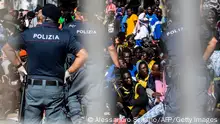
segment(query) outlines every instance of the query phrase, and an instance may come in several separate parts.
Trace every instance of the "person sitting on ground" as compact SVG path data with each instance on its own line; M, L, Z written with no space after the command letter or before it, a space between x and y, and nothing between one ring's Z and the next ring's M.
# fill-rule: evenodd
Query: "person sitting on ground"
M136 79L138 83L142 84L142 85L145 89L149 88L150 89L154 92L156 91L155 88L155 81L152 74L151 75L151 70L149 68L149 64L145 61L141 61L143 60L139 61L138 61L136 65L137 71L138 72L136 76Z
M166 82L162 82L163 75L162 72L160 72L161 69L160 64L156 63L155 65L154 63L152 70L151 74L152 74L155 81L155 88L156 92L160 93L161 97L160 95L158 102L161 101L163 101L165 97L164 98L167 87Z
M115 41L114 45L116 49L119 56L123 55L122 54L122 51L124 47L125 47L127 46L123 44L125 40L125 33L123 32L119 32L117 35L116 39L115 37Z
M136 79L135 74L136 76L136 70L137 72L136 66L131 63L132 58L132 54L130 50L131 49L125 48L124 47L122 54L122 56L126 63L128 67L128 69L131 74L133 80L135 81Z
M148 83L149 78L150 74L149 76L149 70L147 62L143 61L139 61L139 63L138 61L136 65L137 71L136 79L138 83L140 83L146 90Z
M146 93L145 88L139 83L133 82L131 78L131 75L127 69L125 69L121 71L121 75L122 83L121 81L122 87L118 90L120 91L122 95L121 96L122 103L124 107L125 108L129 108L131 112L132 117L139 117L145 113L146 111L146 106L148 106L148 97Z
M116 69L115 71L116 67L114 64L110 66L107 71L105 75L105 79L108 83L109 82L116 78L116 76L114 72L116 71ZM119 61L120 69L126 69L127 67L127 65L125 61L122 57L119 57Z
M146 61L148 64L149 69L151 72L152 67L156 61L154 60L155 58L155 53L153 49L149 47L147 48L144 50L143 49L142 56L142 60Z
M136 65L136 64L140 59L141 61L141 56L143 49L142 51L142 47L138 47L134 48L133 56L134 55L132 60L132 64L135 65Z
M125 46L126 44L128 49L129 48L133 54L133 49L135 45L135 43L134 36L132 35L130 35L126 37L126 39Z

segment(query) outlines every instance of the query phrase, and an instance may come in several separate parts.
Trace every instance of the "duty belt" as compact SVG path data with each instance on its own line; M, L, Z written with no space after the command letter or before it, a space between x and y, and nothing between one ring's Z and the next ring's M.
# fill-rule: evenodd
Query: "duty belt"
M58 81L46 81L46 86L64 86L64 84ZM28 84L31 85L43 85L43 80L33 80L33 83L31 79L28 79Z

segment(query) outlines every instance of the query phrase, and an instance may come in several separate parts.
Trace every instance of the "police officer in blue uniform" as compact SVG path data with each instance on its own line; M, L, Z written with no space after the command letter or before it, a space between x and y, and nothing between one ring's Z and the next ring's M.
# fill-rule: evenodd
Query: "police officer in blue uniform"
M28 85L26 88L25 100L24 123L27 124L37 124L41 122L43 115L44 109L45 113L46 123L56 123L58 124L65 123L67 119L63 111L64 103L64 84L69 76L81 67L84 63L87 58L87 53L70 33L66 31L60 31L56 23L57 23L60 16L60 10L56 6L51 4L46 4L42 11L44 20L43 24L39 25L35 28L29 29L18 35L9 39L7 44L3 48L4 51L9 59L13 64L17 66L19 72L22 73L28 74ZM18 59L14 51L22 48L26 50L28 55L27 72L26 71L21 63L19 57ZM66 73L64 68L65 60L67 53L73 53L76 57L74 62L69 68Z
M71 115L71 119L74 120L76 116L78 117L80 116L76 114L76 110L81 111L78 109L76 109L77 105L79 109L79 104L76 102L72 102L76 97L73 96L80 90L85 86L87 86L86 91L83 92L87 94L82 99L82 104L86 106L86 113L87 117L94 117L101 114L103 115L105 113L102 113L104 108L102 102L103 100L101 96L101 91L104 87L102 85L104 81L104 76L103 75L105 63L104 62L104 48L106 48L109 52L114 63L116 67L119 67L118 59L116 51L113 45L111 40L108 35L107 31L101 23L96 19L95 14L96 13L88 13L92 11L87 9L86 5L85 5L78 7L75 16L76 21L68 23L64 28L64 30L69 30L72 34L76 35L77 39L85 48L88 52L89 54L89 58L86 63L86 78L82 71L75 75L75 77L73 74L74 80L71 84L68 94L68 106L70 110ZM82 15L86 21L82 22Z
M172 66L174 66L181 63L180 62L181 58L181 53L179 52L182 52L181 47L182 38L184 29L182 21L175 17L180 14L178 13L177 15L176 10L169 11L171 11L169 16L172 21L168 26L162 37L161 43L160 43L164 53L168 57L166 61L166 64L167 68L165 68L166 74L166 80L168 87L168 89L165 97L165 101L166 101L164 105L167 107L165 109L166 113L165 117L174 117L179 115L180 113L180 107L179 103L180 93L177 92L180 91L180 87L177 86L178 81L177 78L178 75L173 75L176 73L169 70ZM170 67L170 68L167 67L171 66ZM169 106L167 104L168 102ZM172 59L172 63L171 61Z
M187 78L188 82L184 84L187 85L195 91L197 91L196 96L195 94L191 93L191 95L195 95L197 99L196 101L189 101L193 104L190 105L194 105L194 102L196 102L196 106L197 105L194 110L199 111L200 116L205 116L201 114L205 113L204 107L205 109L206 107L207 95L206 95L208 87L207 88L208 81L206 77L207 72L206 74L205 66L202 60L202 53L201 56L196 56L193 58L199 57L199 61L195 60L197 62L195 66L193 62L192 65L187 65L188 69L182 70L183 64L184 56L188 56L191 57L196 53L191 53L187 54L187 53L183 46L185 41L186 43L187 38L183 37L186 35L186 26L179 16L183 13L183 9L180 4L182 2L179 0L173 0L170 2L174 5L172 6L173 7L169 6L168 7L169 12L168 15L171 20L169 25L168 23L168 27L162 38L164 45L162 45L164 50L163 50L166 56L167 54L165 69L166 76L165 76L168 86L164 102L165 108L165 117L176 117L181 115L183 111L180 111L184 109L185 105L181 103L184 103L182 102L190 97L185 95L187 91L183 90L183 85L181 80L185 78L182 77L187 76L188 78L191 72L187 72L187 70L194 69L195 69L197 73L192 77L191 76L189 80ZM196 44L198 45L193 48L195 48L200 45ZM198 37L195 34L194 37ZM194 68L191 68L193 64ZM193 43L190 44L193 45Z

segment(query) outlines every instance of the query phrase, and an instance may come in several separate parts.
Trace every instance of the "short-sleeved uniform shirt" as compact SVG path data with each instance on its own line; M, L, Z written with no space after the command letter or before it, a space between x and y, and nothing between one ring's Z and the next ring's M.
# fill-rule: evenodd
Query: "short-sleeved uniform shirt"
M135 23L134 22L138 20L138 18L136 14L133 14L129 17L128 18L126 22L127 22L127 27L126 36L131 35L134 30L135 26Z
M9 38L8 42L10 46L17 50L21 49L25 49L27 51L28 57L27 71L30 78L52 80L57 79L55 80L63 81L64 77L65 70L64 68L65 60L67 53L69 53L76 54L81 48L81 46L76 40L69 32L65 31L60 31L55 24L51 23L43 23L42 25L38 25L37 27L29 29L18 35L14 37Z
M67 30L71 32L75 37L76 35L77 42L78 40L87 51L89 56L86 64L89 65L97 65L100 67L104 66L104 61L103 63L104 57L104 49L112 45L112 42L108 35L107 31L104 26L97 23L88 22L74 21L65 26L63 30Z

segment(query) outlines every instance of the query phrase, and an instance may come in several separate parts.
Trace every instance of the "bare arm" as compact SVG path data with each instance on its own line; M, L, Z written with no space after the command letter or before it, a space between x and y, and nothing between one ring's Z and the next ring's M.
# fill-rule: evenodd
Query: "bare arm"
M76 55L76 57L72 65L69 67L68 72L71 73L75 72L76 71L81 67L83 66L88 57L88 54L85 49L81 49Z
M3 46L3 48L2 49L6 55L10 62L12 62L13 65L17 66L21 64L21 62L18 56L17 55L15 50L7 43Z
M118 59L118 57L115 47L112 45L108 47L108 50L110 55L112 59L114 64L115 64L115 66L119 68L120 67Z
M203 56L203 58L206 62L207 61L215 49L217 41L217 40L214 36L209 43Z

